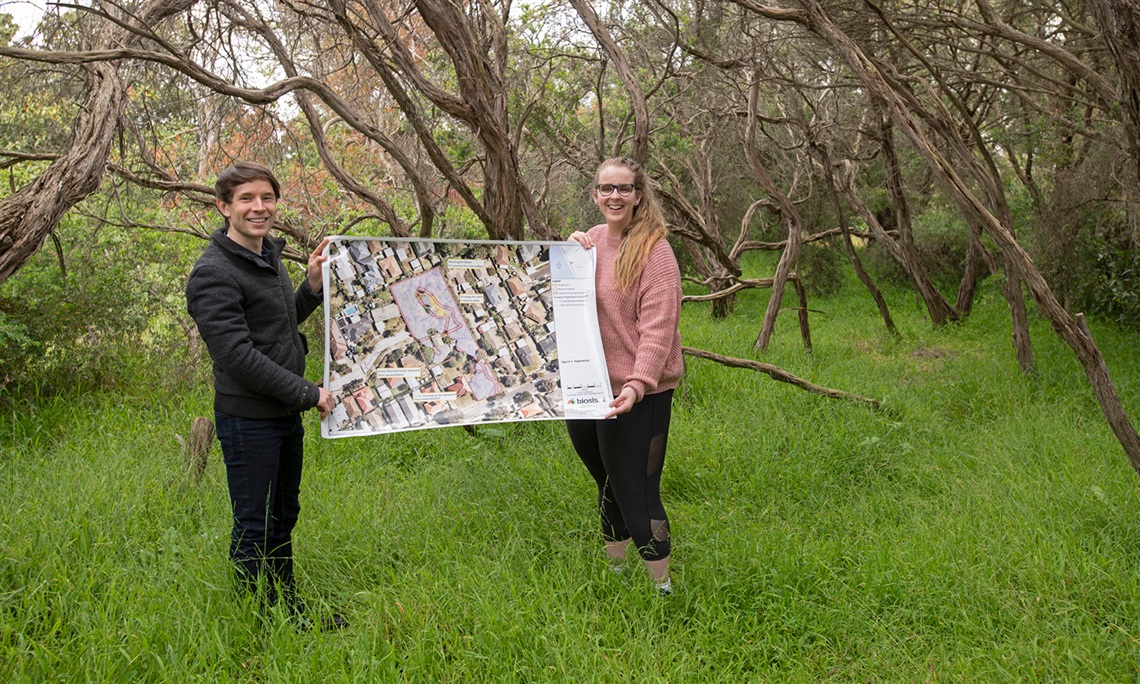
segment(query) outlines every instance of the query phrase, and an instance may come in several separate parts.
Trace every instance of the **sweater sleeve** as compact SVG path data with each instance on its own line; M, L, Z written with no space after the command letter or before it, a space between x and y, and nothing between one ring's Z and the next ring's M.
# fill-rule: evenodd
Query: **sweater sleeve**
M275 398L296 411L303 411L316 406L320 396L317 386L275 362L255 347L245 313L241 307L242 295L241 289L233 278L216 268L200 267L193 271L187 283L186 292L189 311L195 322L214 362L222 371L249 390Z
M623 386L632 388L635 392L637 401L655 390L662 378L671 348L678 330L681 304L681 282L678 264L667 241L661 238L653 248L643 267L638 293L638 306L636 326L638 338L633 371Z

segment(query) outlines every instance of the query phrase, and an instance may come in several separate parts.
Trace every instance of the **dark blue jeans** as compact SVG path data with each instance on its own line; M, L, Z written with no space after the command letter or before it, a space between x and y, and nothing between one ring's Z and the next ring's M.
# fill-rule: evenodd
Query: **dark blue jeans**
M251 419L215 412L217 437L221 443L226 469L233 516L230 556L236 567L239 581L248 588L256 587L260 579L272 589L279 585L284 592L292 592L294 585L293 571L292 534L300 510L299 495L302 472L304 431L300 415L266 419Z

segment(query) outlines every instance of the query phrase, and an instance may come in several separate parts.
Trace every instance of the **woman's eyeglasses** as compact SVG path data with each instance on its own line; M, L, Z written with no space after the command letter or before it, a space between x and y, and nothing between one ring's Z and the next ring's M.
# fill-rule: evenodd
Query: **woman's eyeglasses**
M612 195L616 192L620 197L628 197L634 192L635 188L634 184L622 183L624 184L610 184L596 184L595 187L599 195L607 197Z

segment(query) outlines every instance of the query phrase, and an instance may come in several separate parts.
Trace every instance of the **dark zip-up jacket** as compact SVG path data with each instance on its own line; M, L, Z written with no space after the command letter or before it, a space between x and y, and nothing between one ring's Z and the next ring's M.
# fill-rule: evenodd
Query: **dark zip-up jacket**
M323 301L313 292L305 278L295 293L280 255L285 243L281 238L264 238L267 257L256 255L227 237L225 227L215 231L209 244L191 271L186 288L188 310L195 321L212 359L215 382L215 410L243 418L267 418L289 416L316 406L320 392L315 384L304 379L307 344L298 327Z

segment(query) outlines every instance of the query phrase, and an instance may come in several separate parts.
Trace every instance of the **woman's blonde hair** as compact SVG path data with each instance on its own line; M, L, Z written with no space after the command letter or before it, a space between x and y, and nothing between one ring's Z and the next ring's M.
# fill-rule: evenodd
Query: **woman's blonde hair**
M614 277L619 290L629 290L639 278L644 263L657 241L667 235L667 227L662 210L653 190L651 182L640 163L632 159L624 157L613 157L602 162L595 173L593 194L597 192L598 177L603 169L614 166L628 168L634 175L633 185L640 194L640 201L633 206L632 219L622 234L618 255L614 264Z

